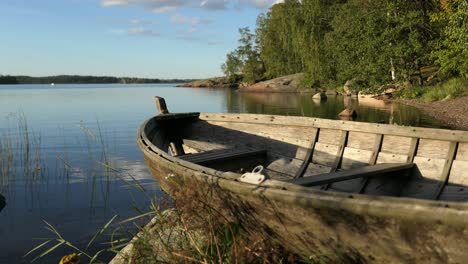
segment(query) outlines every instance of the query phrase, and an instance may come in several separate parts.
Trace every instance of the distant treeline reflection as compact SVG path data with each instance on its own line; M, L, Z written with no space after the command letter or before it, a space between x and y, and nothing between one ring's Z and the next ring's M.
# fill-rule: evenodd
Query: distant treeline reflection
M127 84L133 84L156 83L179 83L192 81L193 80L179 79L154 79L144 78L122 77L98 76L90 76L68 75L63 75L42 77L20 76L8 76L0 75L0 84L49 84L53 83L58 84L110 84L114 83Z

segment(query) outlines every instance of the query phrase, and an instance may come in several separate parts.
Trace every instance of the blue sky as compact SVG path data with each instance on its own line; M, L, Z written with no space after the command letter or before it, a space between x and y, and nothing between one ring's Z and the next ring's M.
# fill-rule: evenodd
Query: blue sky
M275 0L39 0L0 0L0 74L42 76L65 74L123 76L158 78L202 78L222 75L220 66L224 61L226 53L237 47L238 28L248 26L254 30L257 15L267 10Z

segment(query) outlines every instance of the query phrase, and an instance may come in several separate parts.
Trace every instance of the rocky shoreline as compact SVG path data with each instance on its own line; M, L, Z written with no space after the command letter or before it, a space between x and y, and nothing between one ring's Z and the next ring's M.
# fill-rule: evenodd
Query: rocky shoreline
M238 84L236 83L232 83L225 77L214 77L216 78L211 78L202 80L198 80L190 82L177 85L177 87L181 87L200 88L238 88Z
M395 102L400 103L414 107L420 109L434 118L447 124L455 129L468 130L468 96L442 101L428 102L422 102L414 100L397 99L391 101Z
M453 99L431 102L424 102L416 100L398 99L390 99L393 93L403 88L397 85L383 89L381 94L374 94L366 95L352 91L348 82L344 86L343 95L363 97L372 97L378 99L388 100L399 103L411 106L419 109L436 119L447 124L455 129L468 130L468 101L468 96ZM213 88L238 88L238 92L261 93L317 93L318 89L304 89L301 85L304 75L299 73L256 83L252 85L236 84L230 83L226 77L220 77L186 83L178 86L185 87L192 87L196 88L200 87ZM337 91L332 91L335 95Z

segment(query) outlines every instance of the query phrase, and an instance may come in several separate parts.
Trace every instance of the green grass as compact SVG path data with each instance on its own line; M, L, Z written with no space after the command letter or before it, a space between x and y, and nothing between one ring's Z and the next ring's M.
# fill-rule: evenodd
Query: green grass
M454 78L442 83L432 86L423 87L419 86L414 86L400 91L394 94L397 98L408 99L415 99L424 101L429 102L441 100L448 97L454 98L468 95L468 80L461 78Z
M11 181L15 179L15 176L21 174L24 178L26 183L31 187L34 181L43 178L45 171L45 161L41 151L42 147L42 139L40 134L33 131L28 125L27 119L23 112L9 115L6 119L7 125L0 134L0 192L8 192L8 187Z

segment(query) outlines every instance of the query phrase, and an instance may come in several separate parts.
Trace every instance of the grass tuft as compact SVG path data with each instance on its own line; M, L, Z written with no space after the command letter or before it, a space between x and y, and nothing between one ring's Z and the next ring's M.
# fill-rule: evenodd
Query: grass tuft
M423 87L419 86L414 86L400 91L394 94L397 98L408 99L413 99L422 100L428 102L436 101L441 100L447 98L454 98L468 95L468 80L461 78L454 78L442 83L432 86Z

